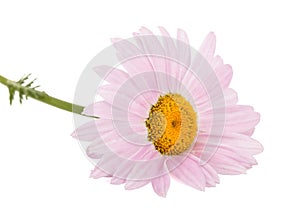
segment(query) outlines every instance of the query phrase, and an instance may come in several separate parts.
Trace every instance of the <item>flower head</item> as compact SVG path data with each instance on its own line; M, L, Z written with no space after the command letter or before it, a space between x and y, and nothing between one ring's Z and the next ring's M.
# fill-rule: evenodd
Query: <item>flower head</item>
M202 190L206 187L215 186L219 181L219 174L240 174L244 172L257 162L252 156L261 152L262 148L261 144L251 138L255 126L259 121L259 114L253 111L251 106L237 105L237 93L229 87L232 76L232 69L230 65L224 64L220 56L215 56L215 45L216 41L214 33L209 33L199 50L193 49L189 44L188 37L184 31L178 30L177 39L173 39L164 28L160 27L161 36L154 35L150 30L143 28L130 39L113 39L113 47L118 60L113 66L104 65L101 60L92 63L92 67L101 78L102 83L98 86L97 93L101 99L86 107L83 113L99 117L77 128L73 135L81 141L90 142L85 150L88 156L96 165L90 176L94 178L111 177L111 184L125 184L125 189L135 189L151 183L154 190L159 196L166 196L170 183L170 176L196 189Z

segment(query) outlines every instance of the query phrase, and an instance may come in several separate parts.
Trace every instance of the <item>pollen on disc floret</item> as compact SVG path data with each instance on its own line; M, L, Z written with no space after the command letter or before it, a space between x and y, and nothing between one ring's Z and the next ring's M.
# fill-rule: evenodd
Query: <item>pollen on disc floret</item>
M154 144L156 150L163 155L178 155L184 152L189 149L193 142L197 133L197 115L192 106L182 95L169 93L159 97L158 101L151 108L149 112L149 116L145 121L148 132L148 140Z

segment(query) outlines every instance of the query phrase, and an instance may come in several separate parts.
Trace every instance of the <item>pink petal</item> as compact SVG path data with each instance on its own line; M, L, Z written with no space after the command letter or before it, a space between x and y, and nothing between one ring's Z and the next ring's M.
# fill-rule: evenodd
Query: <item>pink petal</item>
M206 58L211 65L215 71L220 83L223 88L227 88L232 78L232 69L230 65L224 65L222 58L219 56L214 57L215 50L216 46L216 39L215 35L211 32L207 36L203 42L202 45L199 50L202 55Z
M113 175L114 177L118 177L126 180L126 181L130 180L129 176L128 176L131 172L133 168L136 163L130 159L128 160L123 159L125 160L120 159L118 166L115 169ZM140 178L136 178L137 180ZM134 153L133 154L134 156Z
M110 84L106 85L102 85L98 87L97 91L98 95L99 95L107 102L111 104L114 102L114 99L117 92L119 88L119 86Z
M118 88L119 86L108 84L110 85L103 85L98 88L98 93L103 99L104 97L104 102L100 102L93 106L93 105L86 108L85 112L89 113L93 113L97 112L98 115L102 115L104 119L105 118L113 118L109 116L114 116L114 119L119 120L127 120L128 114L134 114L139 117L146 118L149 112L148 111L153 103L150 103L154 98L158 94L153 92L142 93L143 89L142 83L137 84L132 80L128 80L127 84L120 89Z
M152 31L151 31L147 28L143 26L140 28L141 35L153 35Z
M156 101L153 103L147 102L144 97L143 95L139 95L131 102L129 107L128 110L131 114L134 113L136 114L134 115L139 115L144 121L149 115L149 111L151 107L151 105L155 103Z
M210 148L217 147L217 149L223 149L227 150L234 151L239 154L243 155L252 156L262 152L263 151L263 147L262 146L259 142L252 138L248 136L242 134L236 133L228 133L221 136L205 134L203 133L197 138L198 142L195 146L199 146L200 145L203 151L207 152L208 150L205 150L205 148ZM217 151L212 151L215 152Z
M118 54L119 60L124 62L122 64L129 73L131 76L142 72L149 71L153 70L153 68L147 57L144 56L145 54L144 50L141 49L132 43L126 40L120 40L115 43L114 42L114 46L118 52Z
M112 119L112 114L111 109L112 111L112 105L105 101L102 101L98 102L91 104L84 108L83 114L100 117L100 118L111 119Z
M183 80L183 84L186 85L184 84L188 85L188 94L185 94L185 91L181 92L185 97L187 99L192 103L194 104L196 108L199 113L204 112L208 109L212 109L212 105L211 101L212 101L210 96L205 87L200 83L195 80L194 81L192 76L191 78L191 74L187 74ZM191 99L188 98L191 96ZM189 78L189 82L187 82L188 80Z
M218 155L210 160L210 162L209 162L212 166L219 174L230 175L235 175L242 174L246 173L246 170L251 167L246 167L241 164L237 161L229 157L221 155Z
M221 146L227 146L234 149L239 150L239 152L245 151L252 155L255 155L261 153L263 150L263 146L256 140L248 136L236 133L234 134L227 134L222 138L222 142Z
M246 135L250 137L252 136L255 130L255 128L251 128L253 129L250 129L242 133L242 134Z
M119 131L114 129L108 132L102 132L102 130L99 130L99 136L96 141L92 142L87 149L87 155L91 158L98 159L103 158L103 154L105 157L111 153L120 158L120 162L123 162L122 158L126 159L131 158L132 160L132 155L136 154L142 147L146 147L148 143L147 138L147 133L141 136L136 133L132 133L120 135ZM131 139L136 140L138 141L131 141Z
M225 85L225 80L227 80L226 78L222 76L218 77L218 76L209 63L207 63L205 59L200 55L196 55L193 59L193 60L190 67L191 71L195 74L196 80L199 85L200 83L204 89L208 92L212 100L213 97L222 95L222 83L219 81L221 80L224 82L223 85Z
M116 43L122 41L124 39L120 38L112 38L110 39L112 43Z
M216 45L216 37L213 32L210 32L206 37L203 42L199 50L202 55L210 62L211 62L214 56Z
M140 188L146 185L151 181L147 180L145 181L126 181L125 188L127 190L131 190L135 189Z
M217 66L215 69L216 74L219 80L220 84L222 88L228 88L232 78L233 73L232 68L230 65L222 65L224 64Z
M86 152L87 156L93 159L99 159L105 154L108 149L107 145L102 141L97 140L99 141L95 142L94 142L90 144L86 150Z
M119 178L115 177L112 177L110 183L115 185L119 185L124 183L127 181L124 179Z
M191 64L191 52L188 38L186 34L183 30L179 29L178 28L177 35L177 42L178 60L182 66L179 66L178 77L177 75L178 80L184 79L186 77L184 77L189 69Z
M164 161L153 148L143 147L133 154L132 152L129 158L123 159L118 156L113 158L112 163L106 162L110 159L109 155L106 159L107 154L103 157L99 163L99 167L105 169L115 177L126 179L127 181L138 180L142 181L149 180L153 179L153 178L166 173L167 169L165 166Z
M146 137L147 135L147 129L145 125L145 120L148 116L150 107L147 108L143 107L136 107L135 106L136 110L131 106L136 102L132 102L132 103L127 112L125 110L114 107L110 104L105 101L99 101L84 108L83 114L100 117L102 119L108 119L113 120L116 125L120 122L124 122L128 123L128 127L135 133L141 134L145 134ZM117 138L119 137L118 135Z
M172 171L170 172L173 177L178 180L192 187L203 191L205 187L206 182L204 172L203 174L202 168L196 160L190 155L188 155L184 161ZM169 164L168 165L173 164L175 163L167 163ZM168 160L170 161L172 162L172 160Z
M207 135L202 134L200 138L200 142L197 142L193 149L197 154L204 163L208 162L218 173L223 174L239 174L243 173L252 166L256 164L256 162L252 155L262 152L263 148L260 143L253 139L245 135L239 134L227 134L223 136L219 136Z
M200 129L204 131L212 130L210 128L223 130L224 133L243 133L253 128L258 124L260 116L259 113L253 111L253 108L249 106L236 105L226 108L220 108L203 112L201 114L201 119L199 125Z
M223 92L224 97L226 106L228 107L234 105L238 102L238 96L236 92L232 89L230 88L226 88L228 89L224 89Z
M187 44L188 46L189 44L189 40L187 35L185 31L181 29L178 29L177 32L177 39Z
M214 110L223 109L226 107L230 107L236 105L236 104L238 100L237 93L232 89L228 88L223 90L223 94L219 94L214 96L215 97L210 97L208 93L202 89L192 91L193 98L195 99L195 104L197 108L197 111L201 113L201 114L207 112ZM197 91L199 91L198 95L197 96Z
M141 36L136 37L138 44L139 47L144 53L159 56L163 56L161 57L148 57L148 58L150 62L153 67L154 71L161 71L159 72L165 71L166 68L165 63L165 59L162 57L166 55L164 49L161 44L157 38L151 31L144 27L143 26L140 30L141 34L140 33Z
M140 74L146 72L152 72L153 70L153 68L150 62L146 59L147 57L140 54L128 59L129 60L125 60L122 62L122 66L128 71L130 76L132 77L138 74Z
M117 178L125 179L125 178L114 174L120 166L120 162L121 164L123 160L124 162L124 159L119 157L115 154L111 152L106 152L108 153L104 154L97 164L97 167L104 171L105 171L110 174L114 177L119 177Z
M210 63L213 69L214 69L219 66L224 65L223 60L220 56L219 57L218 55L214 57Z
M248 106L236 105L237 106L227 108L226 110L225 131L228 132L234 132L243 133L254 128L258 123L260 119L260 114L256 112L254 112L252 107Z
M143 77L139 79L139 83L135 82L135 79L128 79L125 86L123 83L120 87L120 85L110 84L102 85L98 87L97 92L105 101L119 108L123 108L127 111L126 107L138 96L141 103L141 100L144 104L149 103L142 95L141 91L145 90L145 87L149 87L146 89L151 90L149 83L150 84L151 83L149 79L148 78L147 82L143 82L141 81L145 81ZM156 89L155 86L154 89Z
M202 165L202 170L204 174L206 182L206 186L209 187L215 187L219 182L219 177L216 171L210 164L206 163L207 164Z
M183 66L179 64L180 62L180 58L178 53L178 49L175 44L174 39L170 37L169 33L162 27L159 27L160 31L163 36L162 40L166 56L170 59L166 59L166 72L169 76L167 83L170 91L174 92L178 92L179 83L178 81L182 81L181 80L184 74L184 72L180 72L185 69L183 68L179 68ZM182 35L180 30L179 36L181 40L182 39L185 40ZM177 81L173 81L176 80L178 80Z
M123 71L119 69L104 65L102 65L94 68L95 72L101 77L108 82L114 84L121 84L125 82L129 77L129 75Z
M153 68L152 70L155 78L157 84L157 88L161 91L169 91L168 84L166 84L167 82L167 76L165 75L158 75L161 73L167 73L168 69L168 65L167 59L168 61L168 56L165 51L162 45L158 39L152 32L145 28L141 28L140 33L135 36L137 43L139 47L147 56L148 60L151 64Z
M72 134L73 137L84 141L92 141L100 137L101 135L101 133L105 133L110 131L114 128L111 126L111 122L110 120L106 120L102 119L104 120L94 120L86 123L75 130Z
M158 152L152 148L150 152L148 152L148 156L147 158L147 152L145 152L146 154L141 154L146 156L138 156L134 158L137 159L135 158L141 159L135 163L132 167L127 167L128 171L123 167L120 167L120 170L123 170L122 175L126 174L126 178L130 180L136 179L141 180L150 180L159 176L166 174L168 171L165 164L165 159L158 154Z
M153 189L156 193L158 195L162 197L166 197L168 190L170 186L170 177L168 174L164 175L154 179L151 180Z
M102 170L96 167L95 166L94 170L91 171L90 177L96 179L98 179L102 177L110 177L110 175Z
M162 36L166 37L170 37L170 35L167 30L163 27L162 26L158 26L158 27L160 31Z

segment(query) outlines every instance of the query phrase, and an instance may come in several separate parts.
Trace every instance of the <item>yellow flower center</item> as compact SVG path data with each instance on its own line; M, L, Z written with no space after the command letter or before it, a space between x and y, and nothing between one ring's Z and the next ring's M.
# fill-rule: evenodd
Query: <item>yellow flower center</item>
M189 149L195 138L197 131L197 117L196 113L190 103L182 96L178 94L172 94L170 93L163 96L160 96L156 104L152 106L149 113L149 117L145 121L148 132L148 140L154 144L156 150L163 155L178 155Z

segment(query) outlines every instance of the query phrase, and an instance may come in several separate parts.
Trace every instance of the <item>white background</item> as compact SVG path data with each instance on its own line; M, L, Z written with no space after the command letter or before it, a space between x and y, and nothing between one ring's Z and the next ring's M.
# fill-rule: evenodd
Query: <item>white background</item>
M234 74L231 86L239 92L239 103L253 105L256 111L261 112L261 120L254 135L265 147L265 152L256 156L259 164L245 175L235 176L221 176L221 183L215 188L208 188L204 193L173 181L166 199L155 195L150 185L134 191L125 191L122 186L112 186L105 179L95 180L88 178L92 165L84 156L77 142L70 135L74 128L72 114L46 105L30 99L20 106L17 100L9 107L7 88L0 85L0 213L119 213L232 213L299 213L300 176L299 172L300 154L299 127L300 118L299 91L299 62L300 38L299 25L300 15L297 1L190 1L186 0L181 2L156 0L148 1L0 1L0 75L16 80L24 74L33 73L33 77L38 77L37 83L49 94L72 102L77 81L86 64L100 51L110 44L109 37L128 37L141 26L145 26L158 33L156 26L165 26L174 36L178 27L187 31L192 46L198 47L209 31L214 31L217 36L217 53L223 57L225 61L233 66Z

